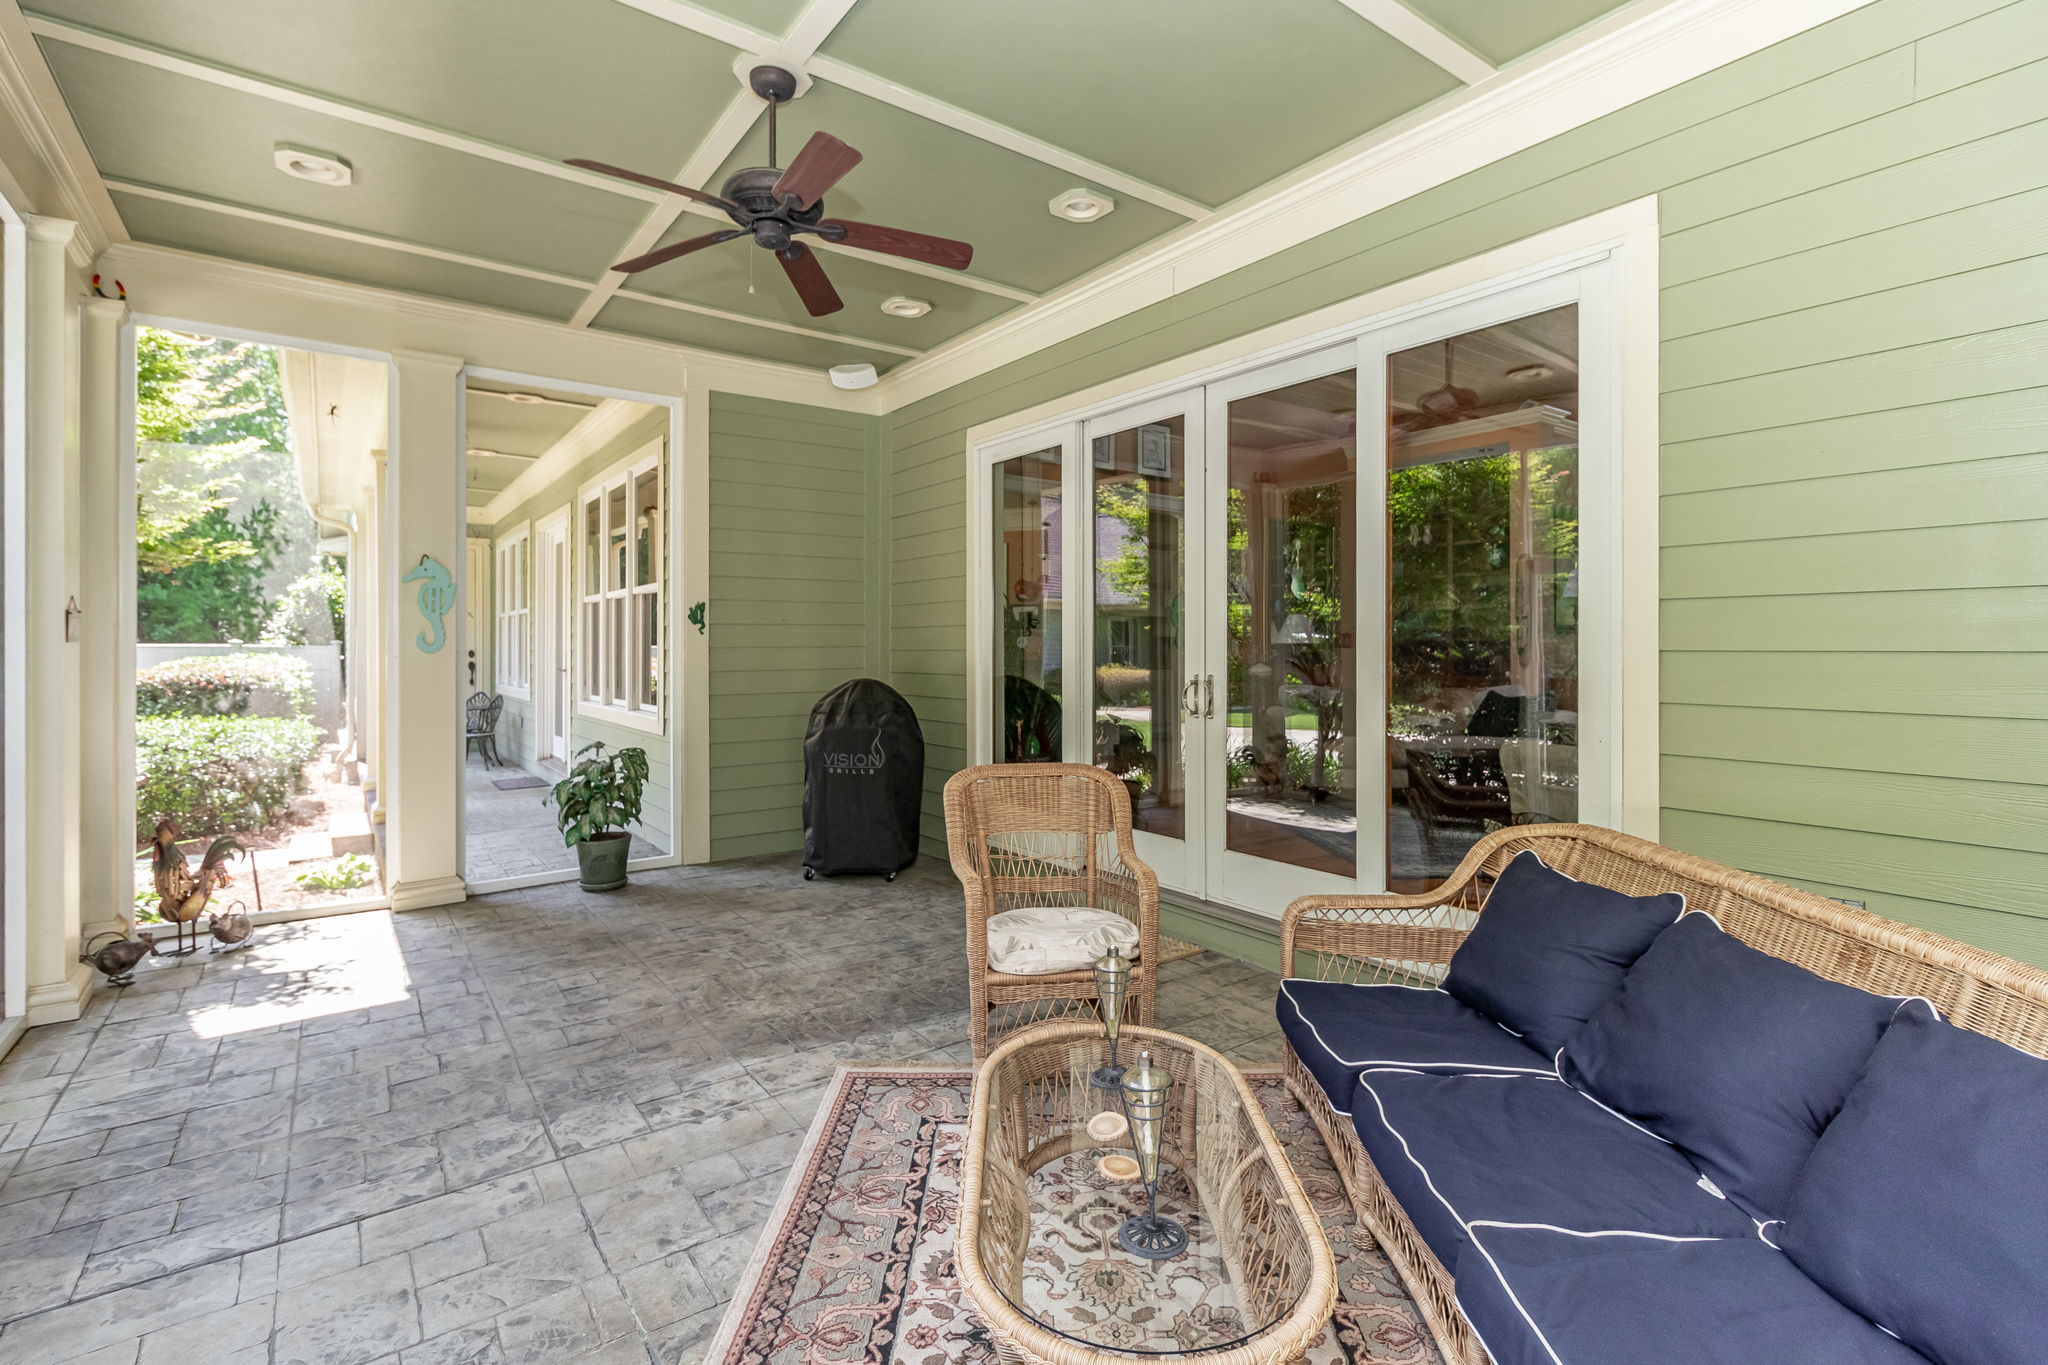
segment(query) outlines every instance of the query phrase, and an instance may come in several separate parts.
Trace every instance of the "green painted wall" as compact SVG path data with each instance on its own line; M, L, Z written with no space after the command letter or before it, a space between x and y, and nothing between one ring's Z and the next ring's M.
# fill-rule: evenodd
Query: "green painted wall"
M671 410L651 407L644 417L511 512L483 533L492 539L494 572L496 538L525 522L529 531L543 519L569 506L571 572L580 573L577 510L572 506L580 486L644 447L667 436ZM613 747L637 746L647 750L649 770L639 834L658 847L667 848L672 821L672 762L668 736L608 721L601 715L579 710L571 716L571 753L597 740ZM498 752L508 761L550 778L557 775L540 767L532 701L507 695L498 731ZM496 690L489 648L496 604L493 600L480 621L484 644L478 655L485 690ZM580 657L581 609L572 602L569 630L571 666ZM665 473L664 496L669 496Z
M711 396L711 593L707 614L711 654L710 710L712 856L726 858L801 848L802 739L810 708L823 693L844 680L883 672L882 488L878 423L873 418L717 392Z
M1828 893L1867 900L1875 911L2048 964L2048 256L2048 1L1880 0L1848 16L1245 269L932 397L887 418L890 677L919 709L931 748L926 835L938 838L937 788L964 756L964 433L966 428L1648 194L1660 195L1662 223L1664 837L1670 844Z

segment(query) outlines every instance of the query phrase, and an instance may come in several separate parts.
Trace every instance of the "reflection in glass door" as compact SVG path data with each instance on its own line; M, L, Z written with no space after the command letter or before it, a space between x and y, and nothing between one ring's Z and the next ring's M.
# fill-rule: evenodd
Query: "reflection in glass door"
M1357 593L1356 374L1348 362L1344 370L1229 399L1222 431L1224 580L1221 602L1227 720L1209 742L1221 747L1224 850L1268 864L1246 870L1255 881L1278 863L1352 882L1358 868ZM1297 889L1341 890L1288 878Z
M1090 425L1087 444L1092 518L1092 611L1093 761L1123 780L1132 798L1134 825L1141 835L1175 842L1147 856L1168 860L1161 875L1183 875L1189 791L1188 725L1214 706L1213 681L1206 697L1192 661L1186 606L1190 588L1190 420L1183 405L1137 421L1119 417Z
M1062 758L1062 477L1061 450L1056 447L1003 460L992 468L991 544L994 560L994 629L993 762L1059 762Z
M1570 305L1390 354L1387 359L1388 725L1388 887L1398 892L1422 891L1445 880L1472 844L1490 827L1577 818L1579 762L1579 477L1578 308Z

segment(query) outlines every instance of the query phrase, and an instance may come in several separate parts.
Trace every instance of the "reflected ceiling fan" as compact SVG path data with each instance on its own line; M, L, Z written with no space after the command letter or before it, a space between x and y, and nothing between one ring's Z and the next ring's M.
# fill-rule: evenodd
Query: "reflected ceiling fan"
M769 166L739 170L726 180L719 196L589 159L570 159L567 164L673 193L724 211L737 226L661 247L611 268L633 274L711 246L744 237L773 252L811 316L824 316L844 307L815 253L796 237L809 233L828 241L957 270L970 266L973 248L967 243L890 227L825 217L822 196L862 160L862 154L828 133L815 132L786 169L776 167L776 110L798 92L797 76L782 67L760 66L750 72L749 87L769 104Z

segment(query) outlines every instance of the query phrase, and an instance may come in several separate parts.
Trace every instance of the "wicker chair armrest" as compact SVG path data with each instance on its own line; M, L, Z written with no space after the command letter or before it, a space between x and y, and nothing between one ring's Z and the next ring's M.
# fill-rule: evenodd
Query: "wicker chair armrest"
M1313 954L1320 959L1349 959L1372 966L1372 975L1411 975L1410 971L1389 964L1441 965L1447 962L1470 928L1463 921L1479 908L1479 876L1495 850L1522 832L1511 827L1489 834L1474 845L1446 881L1426 892L1413 894L1349 894L1301 896L1290 903L1282 917L1280 961L1284 975L1298 975L1297 951Z

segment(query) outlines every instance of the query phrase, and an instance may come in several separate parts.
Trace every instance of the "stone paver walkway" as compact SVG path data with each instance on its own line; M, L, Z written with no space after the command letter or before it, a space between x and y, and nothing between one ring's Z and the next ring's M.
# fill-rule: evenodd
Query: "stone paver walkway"
M793 857L639 875L627 891L595 897L566 884L484 897L440 912L357 914L262 929L248 951L146 965L128 990L101 989L83 1020L30 1031L0 1067L0 1365L515 1365L695 1363L722 1313L837 1058L963 1060L967 1055L961 901L949 871L926 858L892 885L866 878L803 883ZM1207 953L1163 969L1161 1021L1253 1062L1279 1058L1271 975Z

